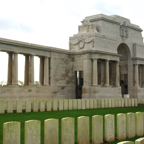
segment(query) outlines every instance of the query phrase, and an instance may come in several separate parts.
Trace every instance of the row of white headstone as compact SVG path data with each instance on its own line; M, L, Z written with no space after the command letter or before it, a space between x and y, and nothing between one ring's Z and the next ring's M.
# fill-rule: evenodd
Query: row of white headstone
M58 111L65 110L72 110L89 109L105 108L118 107L130 107L137 106L137 99L135 98L120 98L118 99L62 99L56 100L58 99L49 100L51 99L45 100L27 100L26 99L24 109L25 107L25 112L31 112L33 109L33 112L38 112L40 109L40 112L47 111L51 111L51 110L55 111L60 110ZM13 100L8 100L7 103L7 108L6 106L7 113L13 113L13 108L14 110L13 104ZM17 100L16 103L16 111L17 113L21 113L23 108L22 100ZM4 100L0 100L0 113L4 113L5 111L5 102Z
M143 137L141 138L140 138L136 140L134 141L136 142L129 141L125 141L117 143L118 144L144 144L144 137Z
M144 112L137 112L135 113L126 113L128 114L123 113L117 114L116 121L117 119L117 136L115 136L115 115L111 114L108 114L103 117L102 115L96 115L92 116L92 143L94 144L98 144L103 143L103 132L105 136L104 140L107 142L111 142L117 140L115 139L122 140L132 138L136 136L143 136L144 134ZM41 142L41 122L38 120L30 120L25 122L25 133L24 138L25 144L40 144ZM7 122L3 124L3 144L20 144L20 122ZM48 119L44 121L44 144L58 144L59 142L59 120L57 119ZM61 144L74 144L75 142L75 119L71 117L67 117L62 119L61 120ZM89 124L90 118L87 116L81 116L77 118L77 138L78 144L88 144L90 140L89 138L90 132L90 128L89 130L90 122Z

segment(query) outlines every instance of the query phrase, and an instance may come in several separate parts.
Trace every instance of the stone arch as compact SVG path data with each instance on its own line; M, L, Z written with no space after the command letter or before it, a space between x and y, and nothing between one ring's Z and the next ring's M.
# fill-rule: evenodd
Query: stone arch
M118 54L122 55L120 56L119 69L120 73L119 71L120 77L119 75L121 90L122 96L124 96L124 94L130 94L128 95L132 96L132 82L133 84L132 78L133 76L132 71L132 67L133 69L132 64L131 53L129 48L127 44L123 43L119 44L119 45L117 49Z

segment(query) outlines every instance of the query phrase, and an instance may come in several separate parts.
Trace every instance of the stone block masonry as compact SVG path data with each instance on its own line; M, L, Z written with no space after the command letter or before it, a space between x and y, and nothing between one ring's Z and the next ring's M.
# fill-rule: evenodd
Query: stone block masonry
M106 98L116 98L118 99L127 94L132 98L137 98L140 103L144 101L143 79L144 59L144 45L142 35L142 29L137 25L131 23L129 19L115 15L109 16L102 14L90 16L84 18L81 25L78 28L78 33L69 38L69 50L65 50L53 47L39 45L6 39L0 37L0 51L8 52L8 71L7 86L0 86L0 99L5 100L11 99L15 100L19 99L24 100L31 98L31 100L35 99L39 100L41 99L45 100L50 99L75 99L81 98L85 99ZM18 81L18 54L23 54L25 58L24 81L24 85L19 88ZM39 75L39 84L38 86L34 84L34 56L38 56L40 60ZM134 104L132 100L128 105ZM79 77L75 73L80 73ZM83 83L82 85L79 80Z

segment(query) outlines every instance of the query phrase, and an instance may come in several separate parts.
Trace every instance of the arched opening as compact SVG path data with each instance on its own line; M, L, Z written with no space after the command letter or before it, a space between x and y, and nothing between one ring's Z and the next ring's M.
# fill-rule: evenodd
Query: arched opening
M129 75L131 75L130 72L130 59L131 61L130 51L127 45L123 43L119 45L117 49L119 55L120 53L121 57L120 55L120 60L119 67L120 75L119 80L120 78L121 93L123 97L124 95L125 94L129 94L129 83L132 83L128 81L130 81Z

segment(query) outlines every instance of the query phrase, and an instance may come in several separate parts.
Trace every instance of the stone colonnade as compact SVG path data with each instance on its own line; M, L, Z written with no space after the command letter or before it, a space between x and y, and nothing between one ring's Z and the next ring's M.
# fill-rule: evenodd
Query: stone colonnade
M144 87L144 65L136 64L134 64L134 86L137 87Z
M112 82L113 84L114 82L114 86L118 87L120 86L119 83L119 61L112 61L106 60L102 60L95 58L93 60L93 85L96 86L98 85L105 86L113 85ZM115 81L112 81L113 80Z
M7 84L10 85L18 85L18 53L9 52L8 55L8 79ZM24 55L25 57L25 68L24 81L24 85L34 85L34 55L30 55L26 54ZM40 85L49 85L49 57L41 56L40 59L40 68L39 81Z

